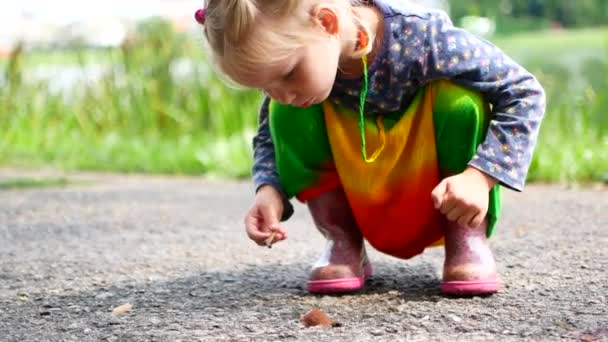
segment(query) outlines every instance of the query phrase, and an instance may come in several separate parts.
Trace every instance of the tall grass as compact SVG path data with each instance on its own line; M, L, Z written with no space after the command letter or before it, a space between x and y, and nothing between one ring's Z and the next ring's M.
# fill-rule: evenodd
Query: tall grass
M601 181L608 182L608 123L605 113L605 109L608 104L608 96L604 93L599 93L592 88L587 88L586 92L580 95L576 94L555 94L551 97L555 102L551 105L544 123L536 152L536 156L531 167L530 179L535 180L569 182L574 181ZM569 101L560 100L561 96L570 97Z
M188 61L203 60L200 44L174 32L163 21L149 21L142 24L135 35L118 50L100 51L109 66L101 78L93 81L84 80L67 93L52 91L50 81L26 81L24 77L26 56L17 48L4 67L4 77L0 86L0 163L33 166L50 163L64 168L186 174L216 173L229 176L242 176L247 175L251 158L250 139L256 123L256 110L260 97L257 93L227 88L205 64L188 63ZM187 69L187 75L179 75L180 66Z
M251 163L251 138L256 126L256 116L260 95L256 92L231 89L222 82L204 61L201 43L189 36L175 33L165 22L154 20L141 23L135 35L120 48L103 51L77 50L60 54L52 54L51 63L71 62L79 64L82 69L94 63L103 63L104 71L99 78L83 80L66 92L56 90L52 80L33 80L27 76L33 67L44 64L44 54L32 54L16 49L10 59L0 64L0 163L31 167L50 164L60 168L133 172L197 174L213 173L230 177L248 176ZM599 180L608 178L608 117L604 111L608 106L608 69L606 65L608 49L603 53L596 43L584 45L594 59L583 63L586 67L579 70L560 64L559 58L538 58L541 54L530 52L542 44L548 44L543 56L551 56L550 47L563 48L547 41L549 36L542 35L543 39L520 36L497 42L539 76L548 93L548 109L530 173L530 179L552 181ZM585 42L597 42L597 36L605 37L605 31L594 31L595 37L586 37Z
M547 33L530 34L514 36L498 42L501 47L524 62L525 66L539 78L547 93L547 112L543 122L537 147L529 174L529 180L566 182L581 181L599 181L608 182L608 118L606 111L608 104L608 31L597 29L587 29L570 32L556 33L553 38ZM572 43L564 45L564 41Z

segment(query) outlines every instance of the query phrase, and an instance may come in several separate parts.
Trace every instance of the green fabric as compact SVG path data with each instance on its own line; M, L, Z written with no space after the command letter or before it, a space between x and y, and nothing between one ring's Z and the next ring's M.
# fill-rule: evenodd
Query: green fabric
M328 172L334 173L335 169L332 159L331 152L324 119L322 105L316 105L306 108L300 108L281 104L275 101L270 102L270 130L275 149L275 157L277 169L283 189L289 198L294 196L312 186Z
M270 130L274 145L277 169L283 189L290 198L313 186L328 173L335 172L321 104L305 108L299 108L280 104L271 100L270 109ZM476 152L477 146L483 141L489 120L490 111L480 95L467 89L444 82L438 82L434 112L438 164L443 175L450 175L462 172ZM488 212L488 237L493 234L499 217L501 206L500 188L497 184L490 192ZM385 116L383 121L388 131L393 125L396 117L395 113Z
M476 153L478 145L482 142L485 136L489 122L490 110L487 104L480 95L465 88L447 83L441 83L438 87L433 110L436 136L436 143L438 163L441 171L444 176L457 174L462 172ZM500 215L501 203L500 186L496 185L491 190L489 195L488 218L488 237L493 234Z

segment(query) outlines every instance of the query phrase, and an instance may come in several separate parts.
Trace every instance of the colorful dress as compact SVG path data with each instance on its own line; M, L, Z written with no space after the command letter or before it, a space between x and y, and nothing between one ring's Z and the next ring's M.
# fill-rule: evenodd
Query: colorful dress
M367 119L366 134L369 149L384 147L374 162L366 163L361 157L357 114L348 108L328 102L304 109L272 103L270 109L270 126L277 158L277 167L282 186L288 197L296 196L303 201L338 187L343 188L363 236L376 249L396 257L409 258L422 252L426 247L440 242L442 235L440 214L433 206L430 194L442 176L460 173L464 170L486 132L490 113L482 97L476 93L447 81L436 81L421 89L405 112L396 112ZM489 223L488 236L492 233L499 215L500 205L499 189L497 185L490 193Z
M259 130L254 140L254 180L257 188L266 184L272 185L284 195L286 207L283 219L290 217L292 208L287 200L293 196L303 199L338 185L344 187L364 235L377 248L395 256L410 257L441 238L430 196L431 191L443 175L459 171L470 165L494 177L504 186L522 191L545 106L544 90L534 77L491 44L453 26L445 13L420 7L401 0L373 1L384 15L384 42L369 71L370 93L366 102L369 153L379 146L380 126L384 127L386 146L376 162L368 165L361 160L356 120L353 112L357 111L362 80L337 79L329 99L322 106L300 109L275 104L266 99L261 109ZM453 94L476 100L458 110L469 113L478 113L475 118L450 111L449 116L437 108L462 101ZM491 232L498 216L498 194L493 189L490 210ZM461 141L463 150L454 152L454 141ZM300 113L318 118L299 120ZM298 168L300 172L285 171Z

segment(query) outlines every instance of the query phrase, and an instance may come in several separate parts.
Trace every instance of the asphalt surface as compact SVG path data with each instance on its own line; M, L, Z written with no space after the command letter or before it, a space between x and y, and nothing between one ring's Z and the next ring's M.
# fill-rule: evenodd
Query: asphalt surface
M454 341L554 341L559 340L608 341L608 189L600 187L568 188L563 186L529 185L524 193L504 192L504 214L492 243L504 285L501 292L488 298L443 298L438 289L443 253L442 249L432 249L411 260L399 260L371 251L370 256L377 273L360 294L337 296L314 296L305 291L306 274L325 244L302 205L297 205L295 217L285 224L291 238L271 249L257 247L245 237L242 219L253 197L250 184L202 179L82 174L66 176L77 183L60 187L0 190L0 341L424 341L431 340ZM312 308L320 308L341 325L333 328L304 328L298 317ZM21 171L0 170L0 181L29 175ZM126 303L133 307L127 312L113 314L112 310Z

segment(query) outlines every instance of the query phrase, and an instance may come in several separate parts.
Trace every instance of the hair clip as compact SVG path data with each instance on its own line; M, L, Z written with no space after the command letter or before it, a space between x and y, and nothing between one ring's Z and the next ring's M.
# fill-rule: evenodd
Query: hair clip
M196 20L199 24L204 25L205 23L206 15L206 11L203 7L203 9L199 9L196 11L194 16Z

